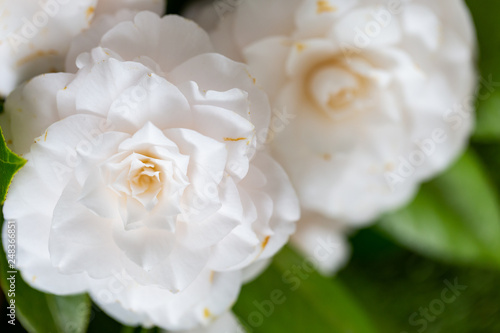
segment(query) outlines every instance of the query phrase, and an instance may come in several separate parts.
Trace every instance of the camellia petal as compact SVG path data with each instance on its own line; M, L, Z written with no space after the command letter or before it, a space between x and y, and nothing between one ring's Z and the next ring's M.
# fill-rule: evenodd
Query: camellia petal
M30 147L33 143L33 139L43 134L48 126L60 119L57 110L57 92L62 89L73 79L73 75L69 74L59 75L51 74L47 74L35 78L23 85L11 95L4 107L7 110L16 111L7 113L8 121L15 128L22 128L22 131L13 131L10 136L6 134L5 139L16 143L12 148L17 152L21 154L28 152ZM3 128L9 128L4 124L6 116L1 118Z
M97 46L97 43L89 43L90 35L98 35L105 27L131 16L141 10L150 10L162 15L166 7L164 1L150 0L141 1L133 0L96 0L62 1L7 0L2 2L2 8L0 14L0 71L2 75L0 79L0 96L6 96L24 81L42 73L56 72L64 70L64 60L72 42L77 43L85 42L89 47ZM123 9L129 13L116 14ZM96 28L92 27L94 20L98 22ZM79 37L80 33L89 37ZM90 27L91 33L85 32ZM80 52L86 50L79 47ZM77 70L71 67L70 71ZM77 51L73 50L72 55Z

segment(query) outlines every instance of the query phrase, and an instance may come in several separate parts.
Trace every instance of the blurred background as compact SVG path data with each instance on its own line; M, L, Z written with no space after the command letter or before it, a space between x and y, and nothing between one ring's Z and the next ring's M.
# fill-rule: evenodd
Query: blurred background
M313 271L308 263L289 246L280 252L266 272L257 279L244 287L234 310L249 332L296 333L303 332L331 332L356 333L360 332L429 333L445 332L462 333L489 333L500 332L500 70L500 0L469 0L468 4L476 25L479 47L478 66L482 79L499 84L482 87L481 93L488 94L488 98L477 101L477 127L468 150L451 169L424 185L416 199L409 206L385 216L374 226L351 235L352 256L347 266L334 277L325 278ZM124 327L109 318L96 305L75 309L91 316L88 332L156 332L160 330ZM50 315L50 307L65 306L53 297L29 289L18 282L18 293L38 293L31 307L42 316ZM27 332L20 325L13 327L6 323L6 301L4 295L1 299L2 324L10 332ZM169 0L167 13L180 13L190 1ZM75 324L63 332L79 332L83 329ZM229 5L238 3L243 0L227 0ZM51 318L55 321L65 318Z

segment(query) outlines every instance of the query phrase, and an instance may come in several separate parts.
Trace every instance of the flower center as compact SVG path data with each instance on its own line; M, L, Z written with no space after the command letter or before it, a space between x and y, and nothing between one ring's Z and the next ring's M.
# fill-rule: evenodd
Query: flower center
M356 77L350 73L342 69L330 66L315 72L312 77L310 86L312 95L315 101L321 108L327 112L333 112L340 111L350 104L357 97L359 84Z
M317 66L312 70L306 79L306 92L310 100L321 110L332 119L342 119L366 108L368 80L346 62L342 60L334 59Z
M165 184L163 183L164 170L156 163L155 159L144 155L134 153L129 156L119 163L112 165L107 165L112 171L114 180L109 187L120 195L132 198L136 200L148 211L152 210L158 202L158 198L162 191Z
M120 206L120 213L126 229L132 229L141 227L152 217L160 215L159 219L165 220L164 228L173 228L171 223L179 212L177 209L169 210L164 207L176 207L184 190L189 183L186 174L185 165L188 158L180 155L170 157L177 157L181 160L161 158L151 153L124 152L118 154L102 165L101 173L105 178L105 185L118 195Z
M142 160L134 160L131 165L128 179L131 192L131 197L138 201L148 210L152 210L158 201L157 197L162 190L163 185L161 178L161 173L158 166L152 163L150 159L146 159Z

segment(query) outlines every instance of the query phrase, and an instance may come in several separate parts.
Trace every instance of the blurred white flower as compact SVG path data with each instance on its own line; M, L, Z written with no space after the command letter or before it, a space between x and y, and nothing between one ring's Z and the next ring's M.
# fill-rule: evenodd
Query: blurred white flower
M297 117L273 140L272 146L275 156L288 172L297 190L303 208L336 220L332 225L344 224L358 226L374 220L382 213L405 204L411 199L420 183L446 168L463 150L473 124L474 89L476 80L473 61L475 49L474 28L465 4L458 0L360 0L354 1L332 0L255 0L239 2L232 12L216 4L187 12L203 26L212 27L211 34L216 50L234 59L247 63L260 86L269 93L274 108L285 108ZM220 24L214 24L219 13Z
M64 70L64 60L70 43L74 37L97 22L108 21L115 20L114 15L133 17L133 13L142 10L150 10L162 15L165 9L165 0L86 0L73 1L65 0L4 0L0 6L0 96L6 96L22 82L39 74Z
M183 333L246 333L246 331L241 325L236 318L232 313L228 312L218 318L207 327L193 329L193 330L186 331ZM167 331L163 333L168 333Z
M320 214L308 211L301 215L301 222L298 223L296 232L292 235L292 242L315 266L317 270L325 275L331 275L337 272L346 265L350 256L350 246L347 239L347 235L350 231L348 227L344 224L326 217Z
M64 294L88 291L94 300L111 315L127 324L156 325L169 330L191 329L201 324L207 324L230 308L237 297L242 282L255 274L255 264L259 267L286 243L299 216L298 200L284 170L258 146L255 133L269 126L270 108L267 96L254 83L245 66L214 53L207 34L194 23L176 16L159 17L151 12L141 12L131 21L122 22L104 34L97 48L78 57L76 74L63 73L42 75L17 88L6 101L6 114L2 118L15 151L24 155L28 162L13 180L4 209L5 219L18 222L18 267L31 285L46 292Z

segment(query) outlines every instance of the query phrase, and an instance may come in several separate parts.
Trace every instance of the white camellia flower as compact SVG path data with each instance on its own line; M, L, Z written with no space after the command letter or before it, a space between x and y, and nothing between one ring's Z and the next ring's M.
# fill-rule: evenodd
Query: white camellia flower
M14 91L6 100L3 126L15 152L22 153L28 162L14 178L4 208L5 219L18 222L18 266L27 282L36 288L54 294L89 292L94 301L115 318L130 325L158 326L168 330L193 329L210 323L229 309L237 298L241 284L256 273L287 241L299 217L298 200L284 170L258 146L255 133L268 128L271 114L267 96L255 84L246 66L214 53L207 34L194 23L176 16L159 17L152 12L141 12L131 21L122 22L105 33L98 42L99 46L78 57L76 74L61 73L38 76Z
M330 218L334 235L338 235L339 225L358 226L374 220L382 213L405 204L411 199L420 183L446 168L463 149L472 127L471 113L474 102L475 73L473 62L475 39L473 25L463 0L435 0L256 0L239 2L233 9L218 2L201 10L194 8L188 13L210 30L216 50L236 60L246 62L262 87L269 93L274 108L286 109L297 117L274 140L272 146L275 155L290 175L304 209ZM314 239L308 227L302 225L297 236L301 247L313 252ZM310 223L304 219L303 224L311 224L318 237L324 235L325 223ZM217 13L221 17L216 25Z
M165 9L165 1L160 0L33 0L3 0L0 7L0 96L6 96L22 82L39 74L64 70L64 61L70 42L81 32L95 24L102 25L104 21L108 22L133 18L133 14L141 10L150 10L162 15Z

